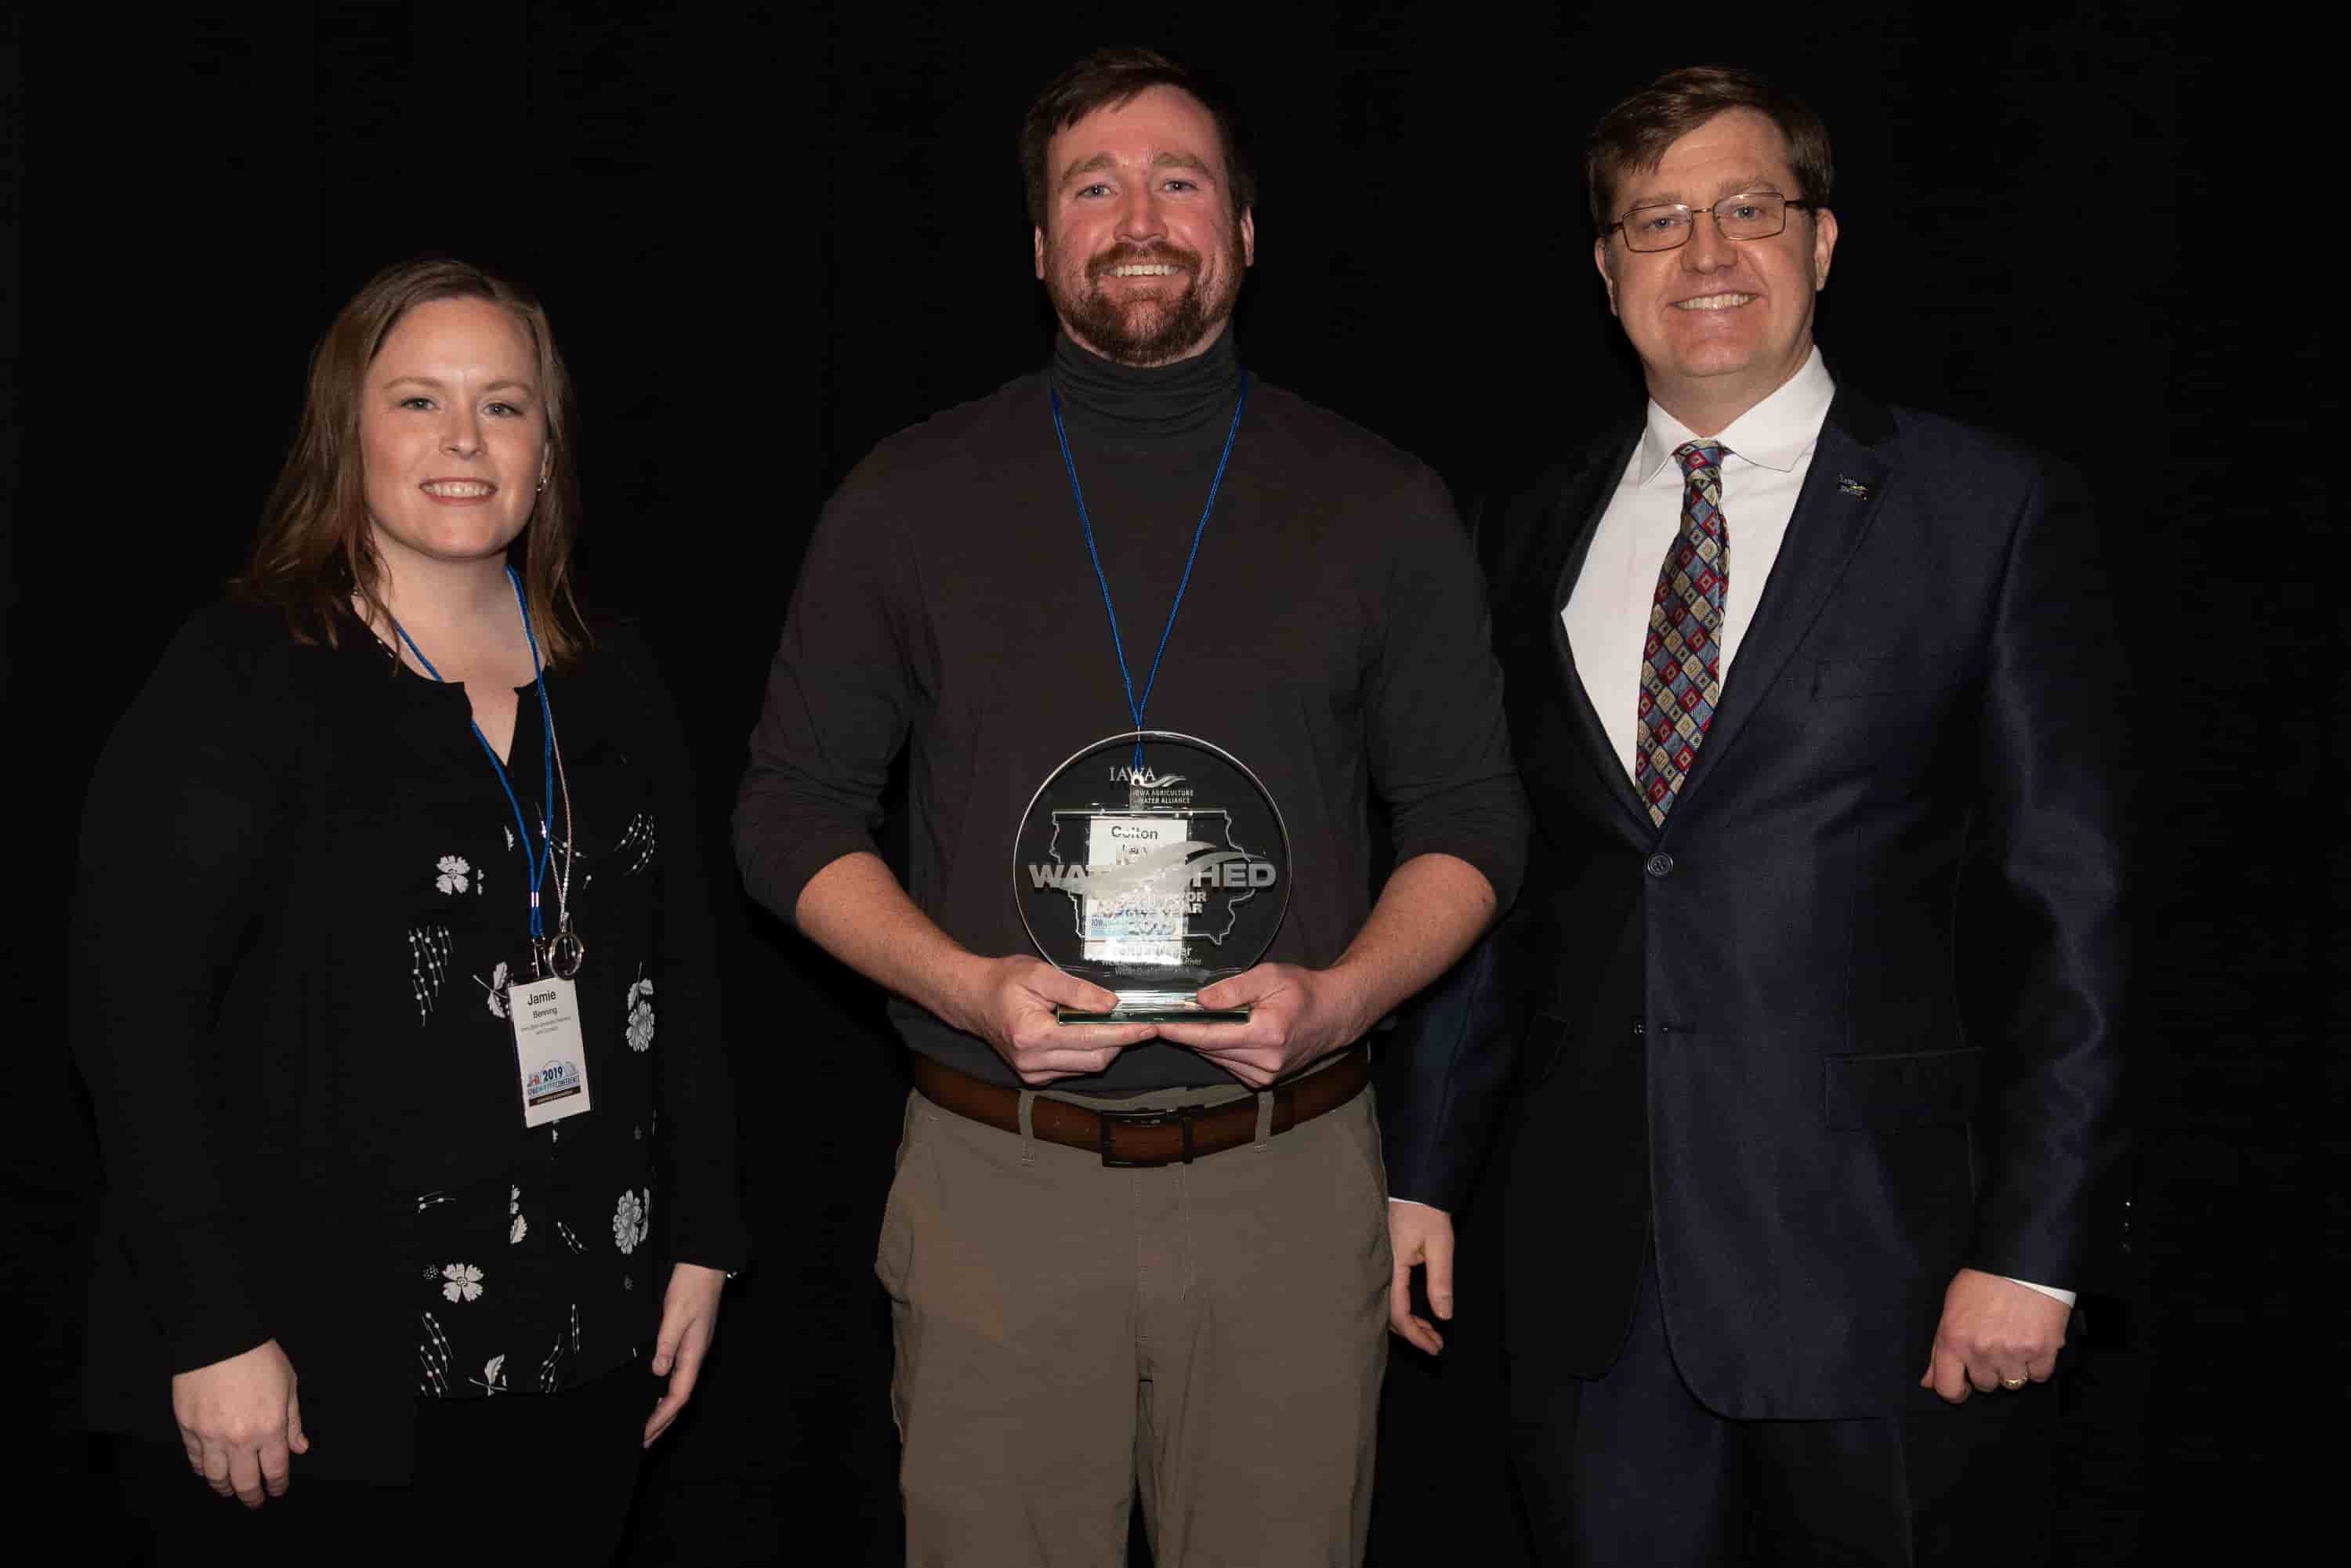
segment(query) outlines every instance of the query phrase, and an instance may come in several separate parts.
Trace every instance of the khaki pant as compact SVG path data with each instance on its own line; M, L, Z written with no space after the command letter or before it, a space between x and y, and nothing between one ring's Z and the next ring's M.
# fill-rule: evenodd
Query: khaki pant
M896 1358L892 1400L904 1446L901 1474L910 1564L1122 1568L1132 1499L1139 1494L1159 1568L1259 1564L1294 1568L1361 1563L1365 1540L1390 1270L1384 1176L1370 1092L1282 1134L1179 1166L1108 1169L1096 1155L987 1127L911 1095L876 1266L893 1301ZM1095 1108L1143 1110L1248 1097L1231 1089L1155 1092L1122 1102L1061 1096Z

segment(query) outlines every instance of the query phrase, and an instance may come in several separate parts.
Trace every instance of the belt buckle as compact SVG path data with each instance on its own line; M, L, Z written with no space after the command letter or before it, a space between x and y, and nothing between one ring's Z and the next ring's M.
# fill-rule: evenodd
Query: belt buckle
M1193 1125L1199 1108L1187 1106L1155 1111L1121 1113L1098 1112L1098 1149L1103 1166L1110 1168L1154 1168L1176 1161L1124 1159L1113 1155L1112 1135L1114 1124L1140 1128L1176 1124L1181 1130L1181 1164L1194 1163Z

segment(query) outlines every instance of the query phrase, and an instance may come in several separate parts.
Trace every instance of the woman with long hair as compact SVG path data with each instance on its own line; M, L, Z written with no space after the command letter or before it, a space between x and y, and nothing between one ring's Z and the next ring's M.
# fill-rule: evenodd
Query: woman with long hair
M575 601L571 550L580 516L571 391L544 308L514 283L454 260L388 268L342 308L314 354L301 424L244 574L178 633L96 764L76 893L77 1055L95 1104L105 1171L89 1325L88 1404L94 1428L123 1435L121 1466L166 1545L195 1560L350 1549L359 1529L448 1526L471 1546L508 1539L595 1562L619 1542L641 1455L693 1392L727 1273L743 1263L729 1080L715 1002L710 911L684 747L646 654L625 628L589 621Z

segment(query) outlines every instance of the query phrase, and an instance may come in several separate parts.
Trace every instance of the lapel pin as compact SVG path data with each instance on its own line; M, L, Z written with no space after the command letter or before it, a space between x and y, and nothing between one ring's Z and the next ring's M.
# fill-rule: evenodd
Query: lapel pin
M1869 492L1866 485L1849 476L1840 476L1837 482L1842 493L1854 497L1865 500L1868 497Z

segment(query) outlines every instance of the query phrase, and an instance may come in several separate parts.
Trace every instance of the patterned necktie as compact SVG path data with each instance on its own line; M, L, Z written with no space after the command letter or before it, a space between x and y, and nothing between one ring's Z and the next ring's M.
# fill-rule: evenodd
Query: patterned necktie
M1655 593L1640 675L1635 782L1655 824L1661 828L1713 718L1721 686L1719 640L1727 592L1729 551L1727 525L1720 510L1719 461L1723 449L1719 444L1689 442L1672 453L1685 476L1681 527L1665 559Z

